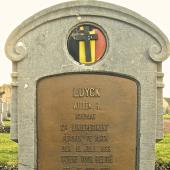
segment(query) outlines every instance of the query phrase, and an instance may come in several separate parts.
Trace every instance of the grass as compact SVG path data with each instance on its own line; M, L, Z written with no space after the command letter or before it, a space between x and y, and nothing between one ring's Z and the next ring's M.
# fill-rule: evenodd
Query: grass
M0 165L10 166L14 166L17 165L17 149L18 151L17 145L16 143L10 140L10 134L0 133Z
M167 133L162 141L156 144L156 160L159 162L170 163L170 133Z
M10 134L4 133L0 133L0 165L7 166L13 166L17 165L17 161L18 147L16 143L10 140ZM3 122L6 127L9 127L10 125L10 120Z
M168 114L164 114L163 117L165 119L170 119L170 113Z

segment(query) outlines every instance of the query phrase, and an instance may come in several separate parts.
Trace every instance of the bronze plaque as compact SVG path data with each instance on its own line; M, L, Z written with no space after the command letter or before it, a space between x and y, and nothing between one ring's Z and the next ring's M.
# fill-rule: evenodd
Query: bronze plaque
M135 170L136 164L137 118L137 84L132 80L110 75L88 74L71 74L69 75L61 75L45 78L39 81L37 85L37 114L38 138L37 142L38 148L38 170Z

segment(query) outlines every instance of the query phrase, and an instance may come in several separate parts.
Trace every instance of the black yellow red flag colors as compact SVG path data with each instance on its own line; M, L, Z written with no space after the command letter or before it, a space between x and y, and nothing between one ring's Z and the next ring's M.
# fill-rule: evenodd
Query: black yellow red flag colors
M106 39L104 34L100 29L95 26L91 25L81 25L75 28L74 28L69 37L68 42L68 50L71 56L77 61L81 64L85 64L86 65L95 63L97 61L102 58L105 52L106 48Z

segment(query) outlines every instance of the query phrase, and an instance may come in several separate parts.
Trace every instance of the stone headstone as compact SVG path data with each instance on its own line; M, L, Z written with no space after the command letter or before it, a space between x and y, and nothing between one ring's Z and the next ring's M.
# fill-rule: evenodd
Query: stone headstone
M163 113L166 114L170 114L170 98L164 98L163 103L163 111L164 109Z
M164 99L163 100L163 114L168 114L169 113L168 110L169 105L167 101Z
M24 22L11 34L6 43L6 52L8 57L13 61L12 86L12 111L11 118L12 120L11 131L12 140L19 141L19 170L28 170L32 169L45 170L111 170L115 169L122 170L154 170L155 160L155 141L163 138L162 115L162 104L163 74L161 69L162 63L168 56L169 42L165 35L151 22L137 14L127 9L121 7L106 3L94 1L75 1L58 5L47 9L35 15Z
M5 102L2 103L2 109L3 107L2 112L2 120L4 121L8 119L7 112L7 103Z
M7 103L7 117L9 117L10 119L11 113L11 103Z
M3 124L2 115L2 100L0 98L0 126L4 125Z

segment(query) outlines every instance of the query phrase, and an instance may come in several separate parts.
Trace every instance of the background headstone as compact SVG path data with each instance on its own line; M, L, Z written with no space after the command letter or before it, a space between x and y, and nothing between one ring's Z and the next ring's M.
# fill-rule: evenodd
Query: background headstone
M10 118L11 114L11 103L7 103L7 117Z
M8 103L4 102L2 104L2 119L3 121L8 120L7 111L7 104Z
M0 126L4 125L3 124L2 115L2 100L0 98Z
M169 113L168 110L169 105L167 101L164 99L163 102L163 114L165 114Z
M166 104L166 102L167 102L166 106L167 106L166 113L170 113L170 98L164 98ZM167 105L168 104L168 107Z

